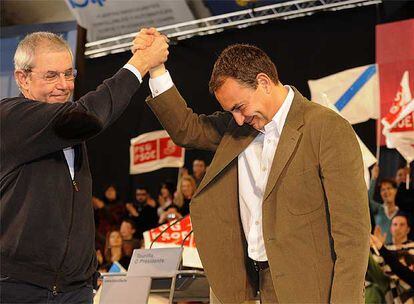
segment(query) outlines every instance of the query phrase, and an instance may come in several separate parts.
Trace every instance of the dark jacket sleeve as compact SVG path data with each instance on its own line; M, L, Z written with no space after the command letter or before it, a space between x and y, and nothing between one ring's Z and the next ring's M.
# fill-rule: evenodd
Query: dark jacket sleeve
M413 288L414 288L414 272L410 270L407 266L405 266L401 263L399 261L396 255L395 255L383 246L379 251L381 256L383 257L386 264L389 265L393 273L397 275L397 276L408 284Z
M1 156L5 163L13 167L23 164L48 154L82 142L96 135L107 127L119 117L128 105L132 97L139 87L139 82L134 74L125 69L121 69L112 77L106 80L95 90L85 95L76 102L54 103L54 104L26 99L22 97L18 98L3 100L0 104L1 132Z

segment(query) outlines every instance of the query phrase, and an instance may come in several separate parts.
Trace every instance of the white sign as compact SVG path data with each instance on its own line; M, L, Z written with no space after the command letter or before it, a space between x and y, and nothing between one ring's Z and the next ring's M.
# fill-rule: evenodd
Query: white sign
M176 274L180 264L182 257L183 248L160 248L156 249L135 249L128 269L127 276L158 277L174 277Z
M147 303L150 290L151 286L151 277L138 277L116 276L106 276L103 280L102 290L100 296L100 304L111 304L115 303L124 304L128 304Z
M184 164L184 156L185 152L184 148L175 145L169 136L167 132L163 130L164 131L156 131L143 134L135 138L131 139L130 152L130 174L138 174L148 172L167 167L176 167L181 168Z
M65 0L68 6L75 17L79 25L87 29L87 40L90 42L129 33L138 32L141 27L156 27L173 24L186 21L194 20L194 17L185 0L175 0L173 1L167 0L71 0Z

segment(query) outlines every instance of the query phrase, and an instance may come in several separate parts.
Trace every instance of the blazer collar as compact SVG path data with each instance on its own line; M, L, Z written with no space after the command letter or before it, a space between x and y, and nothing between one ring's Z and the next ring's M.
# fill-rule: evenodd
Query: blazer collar
M269 195L282 171L294 150L302 133L298 131L303 124L303 108L304 98L297 89L292 86L295 95L284 126L273 161L272 166L263 200ZM259 132L249 125L244 125L239 128L233 119L229 134L225 135L215 154L214 158L205 176L197 189L195 196L200 192L241 153L245 150L250 143L255 139Z

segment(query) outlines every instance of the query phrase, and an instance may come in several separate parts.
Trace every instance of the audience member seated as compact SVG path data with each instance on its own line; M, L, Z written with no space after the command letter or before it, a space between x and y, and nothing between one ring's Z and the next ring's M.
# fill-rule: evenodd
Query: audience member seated
M106 235L108 231L114 229L120 225L122 221L126 216L126 210L124 204L121 200L114 185L109 185L105 190L103 200L93 197L93 205L95 209L95 216L97 228L96 230L98 234L102 235Z
M376 227L374 233L371 237L371 245L381 256L374 256L382 267L385 274L389 276L391 280L391 287L393 289L393 296L394 298L398 297L401 303L406 303L409 299L414 300L414 274L413 270L414 248L414 242L408 239L408 234L410 230L410 224L407 216L402 213L398 213L392 220L390 230L392 238L392 244L385 244L386 235L382 233L380 228Z
M380 227L382 232L386 233L387 237L387 243L390 243L392 241L390 232L390 228L391 220L397 213L399 209L396 205L395 201L397 190L396 184L393 180L389 179L384 179L379 183L380 190L380 194L383 204L378 203L374 200L374 196L376 181L379 175L379 169L378 165L374 165L371 171L371 179L369 191L369 198L370 210L373 215L375 220L375 224Z
M156 203L149 195L148 189L145 187L138 187L135 192L135 198L132 203L127 203L126 206L128 213L129 218L135 223L136 231L136 237L141 240L143 239L143 232L144 232L158 226L158 222L157 207Z
M138 239L134 238L134 235L136 231L135 227L135 223L130 219L125 219L122 223L120 227L120 231L123 241L123 250L126 256L131 257L132 257L133 251L134 249L138 249L141 247L141 243Z
M196 186L198 187L206 172L206 168L207 168L205 160L200 158L196 158L193 162L192 166L193 174L194 175L192 175L195 180Z
M171 183L165 182L161 184L158 199L159 206L157 210L157 213L159 217L167 210L169 206L173 204L173 195L175 191L174 187Z
M121 234L119 230L110 230L107 234L104 252L103 255L99 250L97 251L98 267L102 272L108 271L111 267L114 262L118 262L123 268L128 269L131 257L129 257L124 253L123 248L123 242Z

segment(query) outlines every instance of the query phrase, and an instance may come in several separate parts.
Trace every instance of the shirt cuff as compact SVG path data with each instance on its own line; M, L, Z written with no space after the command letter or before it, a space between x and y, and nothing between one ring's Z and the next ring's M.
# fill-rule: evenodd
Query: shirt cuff
M140 83L142 83L142 77L140 73L136 67L132 65L127 63L122 67L130 71L136 76Z
M174 86L172 79L168 71L165 72L165 73L160 76L154 78L150 78L149 81L149 85L152 95L153 99L154 98L168 90Z

